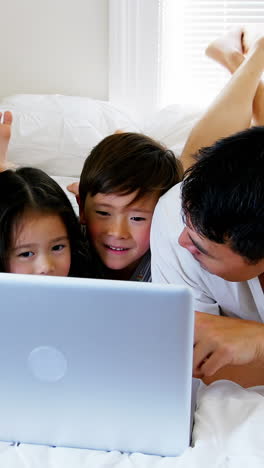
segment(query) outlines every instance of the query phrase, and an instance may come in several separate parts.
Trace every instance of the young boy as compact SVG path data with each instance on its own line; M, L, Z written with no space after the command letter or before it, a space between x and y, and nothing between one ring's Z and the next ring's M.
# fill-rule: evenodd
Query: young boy
M176 159L173 153L157 142L144 135L135 133L116 133L105 138L94 148L86 160L81 174L78 199L80 210L80 220L86 227L94 255L94 262L95 276L101 278L142 281L146 282L151 281L150 262L150 227L155 206L160 196L182 179L182 170L180 162Z

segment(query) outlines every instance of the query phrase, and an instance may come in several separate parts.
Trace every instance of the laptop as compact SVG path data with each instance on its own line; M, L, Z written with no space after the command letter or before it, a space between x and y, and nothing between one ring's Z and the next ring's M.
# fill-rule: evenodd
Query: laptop
M0 335L0 440L56 446L95 449L108 451L113 450L168 456L178 456L190 444L191 414L192 365L194 322L191 294L187 288L147 283L24 275L0 273L1 320Z

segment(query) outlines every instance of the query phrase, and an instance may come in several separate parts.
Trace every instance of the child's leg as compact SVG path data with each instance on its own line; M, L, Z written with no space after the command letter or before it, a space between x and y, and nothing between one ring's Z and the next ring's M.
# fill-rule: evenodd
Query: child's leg
M218 38L209 45L206 50L206 55L219 63L229 70L233 74L245 59L244 54L247 54L258 38L259 39L263 34L263 25L249 25L245 27L240 27L230 31L222 37ZM253 102L253 119L252 123L255 125L264 125L264 85L263 81L260 81Z
M205 51L206 55L222 65L229 70L229 72L233 74L237 69L244 61L244 55L243 42L244 32L243 27L238 27L238 28L231 30L227 33L225 35L221 36L209 44Z
M264 82L261 80L257 89L253 103L253 125L264 125ZM263 24L258 24L260 25L255 25L247 26L244 31L243 38L243 44L244 52L246 53L250 52L251 48L258 39L263 40Z
M1 123L2 115L2 113L0 113L0 170L4 170L8 167L7 160L7 151L11 133L12 116L11 112L7 111L6 111L3 116L3 123Z
M217 97L198 123L193 128L184 148L181 158L184 168L187 169L193 162L192 156L197 150L203 146L208 146L213 143L218 139L232 134L249 127L251 123L253 110L253 103L255 96L264 68L264 38L258 38L243 61L243 54L238 49L233 56L238 61L240 56L241 64L236 70L230 80Z

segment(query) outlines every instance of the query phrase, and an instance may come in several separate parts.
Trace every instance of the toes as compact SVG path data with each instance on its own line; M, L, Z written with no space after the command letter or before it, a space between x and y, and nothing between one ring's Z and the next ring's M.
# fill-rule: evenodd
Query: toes
M10 111L6 111L4 114L3 121L4 124L11 125L12 123L13 117L11 112Z

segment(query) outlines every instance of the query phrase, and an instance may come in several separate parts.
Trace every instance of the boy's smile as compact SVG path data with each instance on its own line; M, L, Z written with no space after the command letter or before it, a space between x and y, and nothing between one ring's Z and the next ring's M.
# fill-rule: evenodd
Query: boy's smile
M157 202L159 194L155 193L148 194L136 201L134 201L137 194L134 192L127 195L98 193L92 197L88 195L85 202L84 212L80 214L81 222L86 224L93 245L105 266L110 269L115 270L124 270L124 277L133 272L143 256L149 248L150 238L150 230L153 212Z

